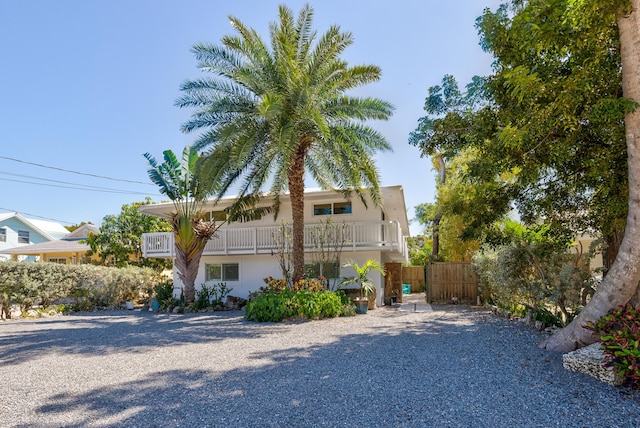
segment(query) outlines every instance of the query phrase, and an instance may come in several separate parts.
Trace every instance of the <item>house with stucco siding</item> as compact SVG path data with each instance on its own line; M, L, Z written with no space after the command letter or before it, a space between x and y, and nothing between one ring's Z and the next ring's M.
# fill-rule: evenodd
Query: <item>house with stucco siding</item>
M376 206L369 200L366 205L357 197L347 198L341 192L313 189L306 189L305 194L305 262L308 271L338 280L345 276L354 275L352 270L341 267L345 261L352 260L360 264L371 258L381 263L408 263L407 237L410 233L402 186L382 186L382 206ZM201 259L196 285L224 282L233 289L232 295L244 298L264 284L263 279L267 277L282 278L282 272L277 255L280 242L278 238L291 218L291 207L288 195L282 195L280 211L276 219L272 214L250 222L224 224L208 243ZM320 266L317 262L318 243L314 242L313 231L329 222L341 231L341 241L332 243L341 248L340 262L331 266ZM143 233L143 257L174 258L173 233ZM170 220L173 210L173 203L142 205L138 211ZM216 204L212 201L208 202L205 208L213 218L224 220L224 211L235 199L231 197L222 199ZM384 277L376 272L370 276L376 286L377 304L381 305L384 287ZM179 289L183 286L174 271L174 288Z

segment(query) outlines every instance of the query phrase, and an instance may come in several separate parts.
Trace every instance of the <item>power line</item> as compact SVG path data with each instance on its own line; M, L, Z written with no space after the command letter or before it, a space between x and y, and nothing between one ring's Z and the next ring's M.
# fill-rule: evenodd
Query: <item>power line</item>
M25 161L18 159L13 158L0 155L0 158L17 162L36 166L60 171L70 173L97 178L105 179L115 181L123 182L132 183L136 184L153 185L152 183L135 181L131 180L121 179L104 176L87 173L70 170L41 164L32 162Z
M0 207L0 211L1 210L18 213L19 214L42 219L47 220L53 221L61 223L71 224L75 223L71 222L55 219L50 218L37 215L10 209Z
M75 186L83 186L81 187L53 186L55 185L17 180L6 179L0 178L0 180L10 181L30 184L43 185L54 187L68 188L82 190L91 190L108 192L113 193L138 194L146 195L149 193L146 193L117 189L110 188L98 186L87 185L83 184L49 179L27 175L4 172L0 172L0 174L13 176L33 179L38 180L45 180L49 182L64 184L67 184Z
M100 190L96 188L77 187L71 186L67 186L57 185L42 183L32 182L21 180L17 180L4 178L0 178L1 181L7 181L21 183L38 185L50 187L71 189L78 190L82 190L95 192L124 194L141 195L148 196L149 193L138 192L119 190Z

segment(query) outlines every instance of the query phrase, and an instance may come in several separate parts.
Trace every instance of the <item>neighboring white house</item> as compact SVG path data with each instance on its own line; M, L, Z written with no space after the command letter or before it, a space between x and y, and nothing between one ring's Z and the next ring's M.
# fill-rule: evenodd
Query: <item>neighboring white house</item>
M311 189L305 190L305 263L314 273L341 277L353 275L353 270L328 266L320 267L317 262L317 245L313 241L313 229L329 219L344 232L340 265L349 259L361 264L371 258L383 264L393 262L408 263L408 253L406 239L410 234L402 186L381 186L382 207L377 207L372 203L368 203L368 208L355 196L348 200L339 192ZM226 224L221 227L217 236L209 240L201 260L195 287L223 282L233 289L232 296L247 297L249 293L264 285L263 278L269 277L282 278L282 273L277 256L278 252L276 238L284 223L291 225L291 208L289 196L284 194L281 198L281 209L276 220L272 214L251 222ZM143 233L143 257L174 258L173 233ZM173 203L142 205L138 210L143 213L170 219L173 208ZM211 202L206 208L216 218L220 218L223 209L232 203L233 198L224 198L215 206ZM381 305L385 279L376 272L371 275L377 290L377 304ZM178 290L182 285L174 271L174 285ZM323 270L336 271L332 274Z
M33 244L54 241L62 238L70 232L60 224L55 222L31 219L26 219L18 213L2 213L0 216L0 253L4 250ZM0 254L0 260L10 258Z

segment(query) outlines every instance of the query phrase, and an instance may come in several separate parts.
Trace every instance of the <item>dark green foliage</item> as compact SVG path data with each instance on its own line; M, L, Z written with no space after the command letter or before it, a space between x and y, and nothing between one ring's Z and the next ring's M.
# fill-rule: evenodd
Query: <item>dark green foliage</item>
M334 292L340 299L342 305L348 305L352 304L352 301L351 300L344 291L345 290L338 290Z
M117 215L109 215L104 217L99 234L90 234L85 241L91 248L89 255L95 254L99 256L101 265L122 267L127 266L151 267L160 271L171 267L171 260L148 258L142 258L142 233L164 232L171 231L171 225L164 219L140 213L138 207L152 203L151 198L147 197L145 201L126 204L121 207L121 212Z
M245 318L250 321L267 322L279 322L283 320L292 318L315 319L327 318L340 316L343 311L343 307L341 296L334 292L326 291L314 292L307 290L293 291L286 289L277 293L272 291L263 293L249 301L246 308Z
M606 315L594 322L590 322L585 327L599 335L605 355L605 361L614 366L630 386L636 389L640 388L640 320L639 313L630 305L625 305L612 310Z
M159 304L160 309L167 309L175 304L177 300L173 295L174 287L173 282L168 281L157 284L154 288L154 296L156 300Z
M0 314L8 317L10 305L17 305L22 312L36 305L46 307L62 301L72 304L75 309L86 310L95 307L115 307L126 301L145 301L151 294L154 286L163 279L150 268L129 267L125 268L112 268L89 265L65 265L50 263L2 262L0 266Z
M533 314L533 318L535 321L539 321L543 323L545 327L549 327L553 326L558 327L564 327L565 324L563 322L562 317L560 312L555 314L547 309L545 308L539 308L534 310ZM572 316L569 322L576 316Z

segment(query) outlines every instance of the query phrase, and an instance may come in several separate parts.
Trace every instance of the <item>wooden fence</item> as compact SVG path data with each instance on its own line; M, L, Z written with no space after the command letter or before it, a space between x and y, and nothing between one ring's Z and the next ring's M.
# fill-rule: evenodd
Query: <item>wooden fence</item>
M427 268L427 300L434 303L448 303L456 298L459 302L464 303L475 304L477 300L477 279L472 264L465 262L460 262L440 263L430 263Z
M411 288L411 293L416 293L421 292L425 290L425 270L424 266L403 266L402 269L402 284L410 284Z

